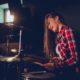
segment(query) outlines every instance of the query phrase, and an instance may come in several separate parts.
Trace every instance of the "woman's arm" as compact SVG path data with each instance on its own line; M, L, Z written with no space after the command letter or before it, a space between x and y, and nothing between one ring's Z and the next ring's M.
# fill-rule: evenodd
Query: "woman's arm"
M67 40L68 46L70 52L70 56L72 56L64 61L69 65L75 64L77 60L77 54L76 49L76 45L73 32L72 33L72 29L68 28L69 29L65 29L65 36Z

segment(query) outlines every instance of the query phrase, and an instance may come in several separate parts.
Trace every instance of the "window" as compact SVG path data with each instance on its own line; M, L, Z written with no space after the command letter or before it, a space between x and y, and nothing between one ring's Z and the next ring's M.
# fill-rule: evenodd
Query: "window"
M14 16L10 14L10 12L11 11L7 10L5 12L5 22L13 22L14 20Z
M1 4L0 7L0 23L2 23L13 22L14 20L14 16L10 14L9 5L8 3L3 3L5 4Z

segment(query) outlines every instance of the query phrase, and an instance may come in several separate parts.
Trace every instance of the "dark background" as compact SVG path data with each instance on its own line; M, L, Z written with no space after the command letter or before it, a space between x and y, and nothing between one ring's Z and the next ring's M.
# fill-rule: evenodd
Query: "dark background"
M52 11L56 11L60 13L61 13L61 14L64 18L67 24L71 26L74 30L76 32L80 32L80 1L78 0L23 0L23 4L22 5L20 0L0 0L0 4L7 2L9 3L9 8L12 15L14 13L16 17L15 22L16 25L19 26L23 26L23 35L22 39L24 46L25 50L28 50L30 52L31 50L31 53L42 53L43 51L43 40L44 24L44 20L45 14Z

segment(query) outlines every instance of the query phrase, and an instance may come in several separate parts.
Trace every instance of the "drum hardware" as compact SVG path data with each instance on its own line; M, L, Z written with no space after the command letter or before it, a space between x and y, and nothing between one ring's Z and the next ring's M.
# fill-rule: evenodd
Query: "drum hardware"
M24 27L21 27L19 33L19 43L18 47L19 47L18 51L18 55L20 55L21 49L21 45L22 33L22 28ZM6 41L7 45L6 43L7 47L7 51L9 51L9 39L15 35L8 35L6 36L7 38L7 43Z
M17 58L19 61L20 59L18 59L18 55L19 56L22 50L21 48L21 44L22 34L22 28L20 28L19 34L19 38L18 51L17 50L18 54L13 56L1 56L0 54L0 61L5 61L9 62L13 61L17 61ZM8 35L6 36L7 40L6 44L7 48L7 52L9 52L9 43L10 45L9 39L13 36L15 35Z
M11 38L15 35L6 35L7 41L6 42L7 52L9 52L9 42L10 38Z
M21 46L22 34L22 28L24 27L21 27L19 34L19 46L18 55L20 55L21 51Z

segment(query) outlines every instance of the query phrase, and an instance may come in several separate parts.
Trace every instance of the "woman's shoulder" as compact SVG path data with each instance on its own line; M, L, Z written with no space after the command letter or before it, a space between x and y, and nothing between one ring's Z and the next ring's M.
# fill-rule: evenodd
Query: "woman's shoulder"
M69 25L65 25L64 28L64 32L67 31L68 32L72 32L73 30Z

